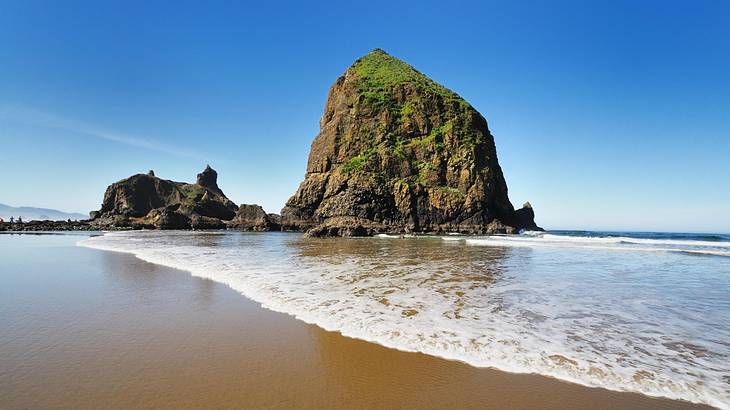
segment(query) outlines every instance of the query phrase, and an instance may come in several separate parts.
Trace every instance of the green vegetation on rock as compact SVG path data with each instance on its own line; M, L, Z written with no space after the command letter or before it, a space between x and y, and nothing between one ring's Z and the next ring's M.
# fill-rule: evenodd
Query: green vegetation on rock
M358 76L357 83L358 90L366 97L366 101L374 101L381 104L391 102L393 97L389 94L393 87L404 84L410 84L421 92L429 92L440 96L448 100L456 100L463 101L463 99L450 90L432 80L405 62L391 56L379 49L375 49L355 63L353 67Z
M203 188L194 184L185 184L180 186L179 185L179 189L186 199L193 201L202 197L205 192Z
M411 147L416 146L428 146L432 144L437 151L441 151L444 147L444 135L449 132L453 129L453 125L451 121L450 121L440 127L434 128L428 135L424 137L411 139L406 145Z
M342 172L349 173L361 169L364 165L376 151L376 148L371 148L354 157L342 166Z
M480 142L469 133L456 127L468 127L473 108L457 94L427 77L408 64L391 56L378 48L356 61L349 71L352 75L352 86L358 97L351 100L350 114L358 118L365 118L356 137L363 147L359 154L342 165L342 169L347 173L362 169L365 162L376 152L381 151L392 155L401 160L410 162L410 169L416 169L415 157L424 157L425 152L435 152L440 153L448 149L452 155L467 157L470 153L457 151L471 151ZM425 107L434 105L440 109L445 116L440 119L423 118ZM447 134L463 136L447 147L444 141ZM412 135L414 126L427 128L422 135ZM388 112L386 121L379 120L379 113ZM442 124L433 126L431 121Z

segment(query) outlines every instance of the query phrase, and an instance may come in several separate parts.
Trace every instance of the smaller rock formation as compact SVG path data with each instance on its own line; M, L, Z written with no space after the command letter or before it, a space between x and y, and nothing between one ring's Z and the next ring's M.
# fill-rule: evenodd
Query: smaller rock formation
M227 223L219 219L195 214L191 216L190 224L192 229L196 229L200 230L207 229L227 229Z
M275 214L267 214L261 206L253 204L241 204L234 219L228 223L228 226L235 229L250 231L277 231L281 229L279 216Z
M142 229L222 229L226 227L226 222L235 218L238 207L225 196L217 184L217 172L208 165L205 170L197 176L197 183L191 184L166 180L156 177L152 169L146 174L137 174L108 186L101 209L90 213L92 226L101 229L124 228Z
M525 227L531 230L543 230L537 226L534 221L535 215L534 211L530 202L523 203L523 207L515 211L515 225Z

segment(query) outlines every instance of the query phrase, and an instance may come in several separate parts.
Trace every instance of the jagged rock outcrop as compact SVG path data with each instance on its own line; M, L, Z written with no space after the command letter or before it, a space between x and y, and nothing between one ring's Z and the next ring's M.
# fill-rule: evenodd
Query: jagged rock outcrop
M304 180L282 210L281 223L284 230L308 230L310 235L360 236L381 232L418 232L515 233L522 229L538 229L531 206L515 211L507 195L507 186L498 162L494 140L482 115L457 94L436 83L407 64L377 48L353 64L331 87L320 124L320 132L312 144Z
M207 165L203 172L198 174L196 180L196 184L208 189L209 190L220 195L223 195L223 193L217 184L217 172L210 167L210 165Z
M235 217L238 207L224 195L217 184L217 174L209 165L198 177L195 184L166 180L156 177L153 171L143 174L137 174L108 186L105 194L101 209L90 213L92 225L103 229L115 227L171 229L218 229L226 227L225 221L230 221Z
M238 209L236 216L233 220L228 223L229 227L241 230L254 231L275 231L280 230L280 223L279 216L275 214L267 214L261 206L253 204L241 204Z

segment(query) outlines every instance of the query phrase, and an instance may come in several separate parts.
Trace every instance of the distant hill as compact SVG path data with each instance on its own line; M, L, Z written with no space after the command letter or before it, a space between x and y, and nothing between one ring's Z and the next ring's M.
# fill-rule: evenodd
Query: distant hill
M88 216L80 213L69 213L51 209L20 206L22 207L14 207L0 203L0 218L4 219L6 222L12 217L16 218L21 217L24 221L37 220L65 220L69 219L74 220L81 220L88 219Z

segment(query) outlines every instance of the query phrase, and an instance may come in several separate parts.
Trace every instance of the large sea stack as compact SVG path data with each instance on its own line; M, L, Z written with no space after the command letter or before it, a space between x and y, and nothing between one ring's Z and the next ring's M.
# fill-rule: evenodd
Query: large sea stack
M157 177L152 170L145 174L137 174L112 184L106 190L101 209L91 213L91 225L103 228L118 228L199 229L217 229L226 227L226 221L233 220L239 208L225 196L217 184L217 173L208 165L205 170L197 176L197 182L193 184L162 179Z
M507 186L497 159L495 144L484 117L459 95L438 84L409 65L378 48L355 62L331 87L320 123L320 132L312 144L304 180L281 212L283 229L306 230L312 236L334 235L345 236L409 232L516 233L523 229L536 230L533 211L529 203L516 212L508 197Z

